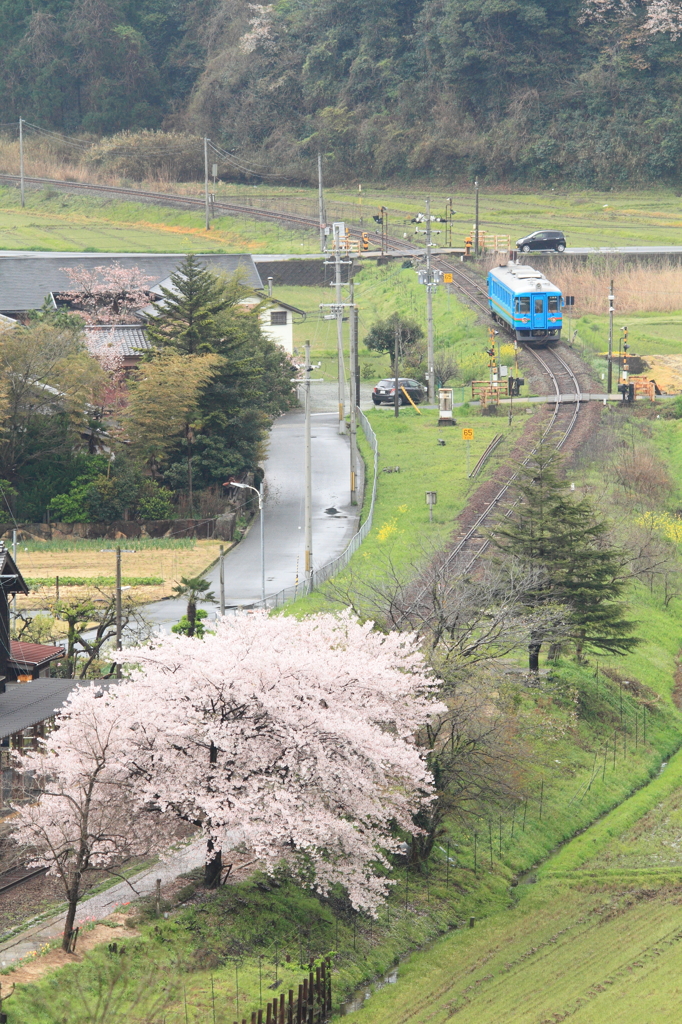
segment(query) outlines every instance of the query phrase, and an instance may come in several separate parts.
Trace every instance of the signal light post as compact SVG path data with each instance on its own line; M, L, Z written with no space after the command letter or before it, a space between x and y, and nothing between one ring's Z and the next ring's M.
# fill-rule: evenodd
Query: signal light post
M610 286L610 293L608 297L609 301L609 331L608 354L607 381L607 393L612 394L612 367L613 345L613 325L614 303L615 298L613 293L614 289L614 283L611 279Z

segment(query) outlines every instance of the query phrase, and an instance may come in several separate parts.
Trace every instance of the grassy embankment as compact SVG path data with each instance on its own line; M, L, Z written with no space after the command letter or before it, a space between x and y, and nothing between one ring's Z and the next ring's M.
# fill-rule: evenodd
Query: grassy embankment
M122 567L123 585L131 588L125 593L138 603L159 600L170 595L180 576L197 576L218 558L220 546L219 542L189 539L125 540L118 542L103 540L53 541L21 541L18 547L17 562L31 589L28 596L16 598L19 610L44 609L56 598L56 578L60 577L59 596L62 601L102 596L97 591L110 592L115 584L115 547L119 542L122 548Z
M149 1000L174 983L164 1015L168 1024L182 1023L186 993L189 1020L201 1020L211 1008L212 985L219 1024L248 1014L259 1002L259 959L262 955L264 1001L276 971L287 988L300 977L299 957L336 951L334 985L339 999L368 977L386 971L404 955L473 916L480 920L475 930L458 930L400 968L400 982L366 1006L372 1021L394 1020L408 1006L417 1021L440 1011L440 1002L472 1001L472 1020L509 1019L514 1006L529 1006L529 1023L538 1004L566 1007L586 975L560 959L538 976L534 964L547 964L549 953L586 959L595 950L593 920L603 920L605 906L616 921L620 903L641 906L631 881L618 879L617 891L603 891L608 879L550 877L536 886L509 888L510 879L545 859L553 849L615 806L650 779L679 743L679 717L670 704L682 615L676 601L666 610L661 600L638 584L633 591L633 612L647 641L627 659L601 659L599 675L568 660L552 667L546 686L538 691L512 679L500 697L516 709L517 725L533 755L521 765L524 797L519 803L493 805L468 825L451 819L424 873L406 875L404 867L395 869L397 886L377 922L355 917L341 898L323 902L289 885L263 891L258 879L230 887L197 906L172 911L168 921L143 923L141 939L127 942L126 981L132 991L144 978ZM112 963L105 948L89 956L86 964L22 989L9 1007L11 1024L48 1024L68 1007L74 1024L80 1019L78 988L91 995ZM407 560L427 524L421 502L400 513L406 491L424 484L402 474L381 475L379 534L390 513L401 515L397 532L387 534L397 561ZM381 444L395 462L410 460L430 472L426 459L435 430L409 410L396 424L389 413L374 413ZM679 756L656 782L595 827L608 835L614 819L621 830L676 787ZM662 936L674 913L665 908L656 870L646 882L656 889L652 928L643 929L643 914L631 918L638 942ZM629 935L610 923L618 953L599 948L604 964L588 980L602 982L630 960ZM445 528L467 485L459 463L460 490L452 492L436 530ZM610 665L639 686L624 695L621 719L619 685L603 675ZM383 542L376 535L362 565L375 573ZM572 856L573 843L567 845L562 875L586 858ZM494 429L494 422L473 416L475 431ZM664 890L676 881L676 861L663 880ZM452 458L450 445L433 447L437 457ZM587 846L589 856L603 855L604 844ZM680 433L677 424L659 422L658 429ZM561 855L543 871L561 868ZM143 1020L141 1004L129 1016ZM506 985L513 968L519 984ZM496 998L490 1009L477 1000ZM613 733L618 735L614 764ZM646 705L646 744L643 735Z

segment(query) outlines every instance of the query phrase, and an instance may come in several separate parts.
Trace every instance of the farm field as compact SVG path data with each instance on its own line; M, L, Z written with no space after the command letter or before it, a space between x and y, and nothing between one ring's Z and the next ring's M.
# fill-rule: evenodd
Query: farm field
M54 582L31 586L29 596L18 596L17 603L19 610L38 609L43 608L56 598L56 577L93 579L93 584L74 586L60 584L59 595L62 601L94 595L98 586L106 593L112 592L116 569L115 542L102 540L81 542L55 550L52 544L41 550L38 542L19 544L17 556L18 567L27 580L50 580ZM192 577L201 573L218 558L220 547L219 542L201 540L176 543L170 542L166 548L159 541L152 547L135 547L135 541L121 541L122 553L121 561L123 581L141 579L160 579L164 582L153 585L132 585L126 593L138 603L154 601L170 596L174 585L184 576ZM107 579L107 584L97 584L97 578Z
M183 251L318 252L318 231L292 231L245 218L221 217L213 221L209 233L204 230L203 212L186 213L171 208L59 193L51 189L26 191L27 207L22 211L16 187L0 187L0 222L3 249L126 251ZM564 229L569 246L669 245L682 244L682 199L669 191L603 192L504 192L480 190L479 228L491 234L510 234L513 240L541 227ZM414 215L424 211L424 198L430 194L433 215L444 216L446 199L451 197L454 211L452 245L461 246L474 221L474 190L434 188L430 183L408 189L363 187L363 191L330 189L326 193L328 220L346 220L370 230L377 229L373 218L382 204L389 209L389 234L415 240ZM283 209L317 218L317 195L315 190L217 183L215 195L274 210ZM138 186L201 197L201 184L166 185L153 182ZM445 244L444 225L434 225L434 242Z

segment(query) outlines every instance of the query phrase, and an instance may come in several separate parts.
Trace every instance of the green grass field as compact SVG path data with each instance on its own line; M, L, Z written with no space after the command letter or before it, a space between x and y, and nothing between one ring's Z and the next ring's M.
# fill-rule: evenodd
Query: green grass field
M3 249L23 249L119 251L192 251L317 252L319 244L317 231L292 231L245 218L222 217L213 221L210 233L204 230L202 212L186 213L168 208L59 193L51 189L27 191L27 206L21 210L17 188L4 187L0 189L0 225ZM543 227L563 228L570 245L682 244L682 200L669 190L648 192L568 193L543 192L531 193L480 192L480 228L492 234L511 234L513 242L521 235ZM416 235L412 217L423 210L427 187L408 190L365 187L361 195L355 190L328 190L327 195L328 220L347 220L373 231L377 227L372 218L382 204L389 208L389 232L392 236L423 239L423 235ZM271 209L286 209L317 218L317 196L313 190L218 184L216 194ZM453 199L452 245L461 246L474 221L474 189L469 192L431 192L433 215L444 216L447 196ZM179 186L177 190L200 198L203 191L198 183ZM443 244L447 241L443 225L434 225L434 242Z

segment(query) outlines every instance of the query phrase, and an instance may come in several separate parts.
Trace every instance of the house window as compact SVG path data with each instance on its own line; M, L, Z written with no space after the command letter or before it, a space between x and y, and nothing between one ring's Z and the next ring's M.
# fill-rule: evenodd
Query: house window
M287 310L283 311L272 311L270 315L270 322L271 326L285 326L287 323Z

